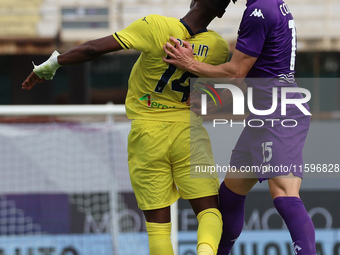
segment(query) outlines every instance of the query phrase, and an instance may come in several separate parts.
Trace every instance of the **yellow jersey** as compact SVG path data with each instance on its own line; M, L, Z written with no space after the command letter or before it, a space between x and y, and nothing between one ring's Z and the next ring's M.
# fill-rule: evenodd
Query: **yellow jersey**
M205 29L194 34L184 21L174 18L157 15L149 15L134 22L124 29L113 34L118 43L125 49L133 49L141 51L141 54L134 65L130 75L127 95L125 103L128 118L133 119L142 119L153 120L190 122L190 107L185 104L190 92L189 79L197 76L183 70L178 69L173 65L165 63L162 58L165 54L162 47L168 42L170 36L176 37L179 41L184 40L189 41L192 45L195 59L202 62L217 65L228 61L229 55L228 45L226 41L214 31Z

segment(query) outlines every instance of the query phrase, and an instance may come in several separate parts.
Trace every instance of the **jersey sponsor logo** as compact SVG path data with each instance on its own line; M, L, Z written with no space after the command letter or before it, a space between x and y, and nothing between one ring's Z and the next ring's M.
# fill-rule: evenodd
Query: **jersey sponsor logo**
M176 108L175 106L170 106L156 102L155 100L154 102L152 102L150 107L153 108L161 109Z
M294 242L292 243L293 249L295 254L297 255L300 250L301 252L302 248L299 246L294 244L296 243Z
M250 16L261 17L263 19L265 19L263 14L261 10L262 9L258 9L256 8L252 13Z
M155 98L151 98L151 94L148 93L139 98L140 101L147 101L147 106L153 108L162 109L175 108L175 106L170 106L163 104L159 103L155 101L152 102L152 100L155 100Z
M146 100L147 100L147 103L148 107L151 107L151 99L152 101L151 96L150 94L145 94L145 95L139 98L139 100L143 101Z

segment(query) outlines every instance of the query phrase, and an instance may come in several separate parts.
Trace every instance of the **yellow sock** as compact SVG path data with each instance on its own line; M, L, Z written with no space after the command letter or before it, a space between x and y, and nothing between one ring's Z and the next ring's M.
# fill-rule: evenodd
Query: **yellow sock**
M198 221L197 240L198 240L197 249L198 255L213 255L217 254L217 251L220 240L222 233L222 218L221 214L219 210L215 208L209 208L199 213L197 217Z
M214 252L211 246L207 244L203 243L202 242L199 246L198 244L197 251L197 255L214 255Z
M172 255L174 254L173 249L171 242L170 236L171 232L171 223L154 223L146 222L146 226L148 234L149 240L149 247L150 255Z

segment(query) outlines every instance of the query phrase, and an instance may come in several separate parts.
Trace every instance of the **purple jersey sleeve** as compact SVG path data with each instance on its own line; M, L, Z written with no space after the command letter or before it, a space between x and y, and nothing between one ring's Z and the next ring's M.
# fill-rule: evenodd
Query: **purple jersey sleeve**
M268 77L290 77L294 76L295 70L296 32L294 24L294 20L286 3L282 0L248 0L239 29L236 49L250 56L256 57L258 59L246 77L259 77L263 78Z
M268 22L268 16L265 20L262 9L255 8L247 8L243 16L242 21L240 25L238 37L237 42L236 49L248 55L258 58L260 55L268 33L268 25L270 25L270 22Z

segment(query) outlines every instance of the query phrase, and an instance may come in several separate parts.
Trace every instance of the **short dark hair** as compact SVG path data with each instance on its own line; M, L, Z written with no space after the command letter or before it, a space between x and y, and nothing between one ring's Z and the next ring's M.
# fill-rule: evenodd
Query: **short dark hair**
M211 0L212 4L213 4L215 9L217 13L217 17L221 18L223 15L226 9L230 3L230 0ZM233 0L231 1L235 4L237 0Z
M230 0L213 0L214 5L215 5L220 8L225 10L228 6L230 2ZM231 1L235 4L237 0L233 0Z

